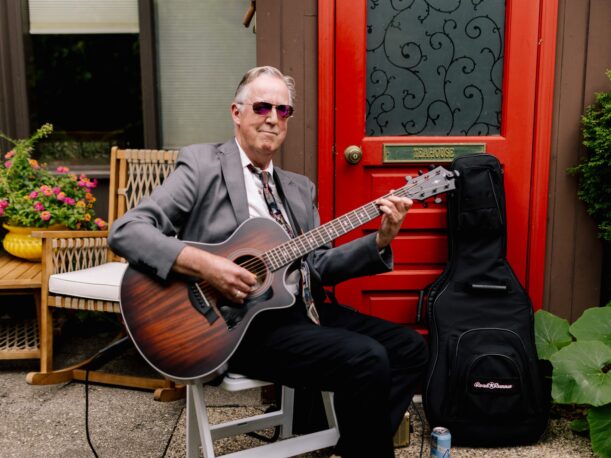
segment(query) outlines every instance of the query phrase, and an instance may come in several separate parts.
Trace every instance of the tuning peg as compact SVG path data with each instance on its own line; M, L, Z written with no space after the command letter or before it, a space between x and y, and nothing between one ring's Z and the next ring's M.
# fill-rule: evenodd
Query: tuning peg
M440 204L442 201L442 200L440 197L436 197L434 200L434 201L436 204Z
M406 181L409 183L411 182L413 178L411 177L413 176L409 175L405 177Z
M423 170L419 169L418 172L419 177L421 174L422 176L424 172L423 171Z

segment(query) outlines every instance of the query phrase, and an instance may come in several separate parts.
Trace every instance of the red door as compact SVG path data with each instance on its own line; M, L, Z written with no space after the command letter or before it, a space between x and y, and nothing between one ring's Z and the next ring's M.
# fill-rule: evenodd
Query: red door
M416 0L401 2L378 0L336 0L335 19L335 141L334 216L339 216L404 184L405 175L414 175L429 164L459 153L465 146L483 150L498 157L504 167L508 223L508 257L521 282L527 279L533 157L533 138L536 84L539 2L532 0L480 1L472 0ZM345 282L335 290L340 301L355 306L364 312L402 323L414 323L418 292L439 275L447 259L444 206L432 203L426 207L417 202L407 218L400 234L394 243L395 269L392 273ZM376 219L338 240L340 244L376 230L380 222ZM362 149L362 158L356 163L349 162L343 154L350 145Z

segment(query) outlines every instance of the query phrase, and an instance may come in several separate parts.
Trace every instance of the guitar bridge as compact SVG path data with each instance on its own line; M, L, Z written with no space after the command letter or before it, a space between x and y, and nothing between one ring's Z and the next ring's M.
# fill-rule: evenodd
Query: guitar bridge
M213 324L218 318L218 316L212 307L203 293L197 282L189 283L188 289L188 293L190 301L194 308L206 318L209 324Z

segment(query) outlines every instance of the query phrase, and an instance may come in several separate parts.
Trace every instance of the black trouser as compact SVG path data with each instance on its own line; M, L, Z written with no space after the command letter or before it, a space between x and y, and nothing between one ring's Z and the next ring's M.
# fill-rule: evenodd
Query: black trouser
M428 354L423 338L415 331L377 318L361 314L343 306L327 304L318 307L322 326L317 326L307 319L302 304L297 303L289 310L264 312L254 319L237 351L230 361L230 370L252 377L296 387L303 387L334 392L334 403L340 431L340 440L336 449L343 457L364 457L373 458L394 457L392 438L399 425L425 370Z

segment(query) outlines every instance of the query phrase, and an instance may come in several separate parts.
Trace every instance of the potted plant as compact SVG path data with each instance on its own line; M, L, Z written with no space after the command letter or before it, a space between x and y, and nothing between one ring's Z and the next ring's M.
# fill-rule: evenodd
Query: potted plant
M14 145L13 149L5 154L0 165L0 216L3 220L3 226L8 232L3 241L3 246L7 252L30 260L40 259L41 240L29 237L32 230L51 229L93 230L106 228L106 222L100 218L96 218L93 206L95 199L92 193L97 184L97 180L91 180L84 175L77 176L71 173L67 167L60 166L53 172L49 171L44 164L40 164L30 156L37 141L49 135L53 129L52 124L45 124L27 139L14 140L2 134L0 136Z

